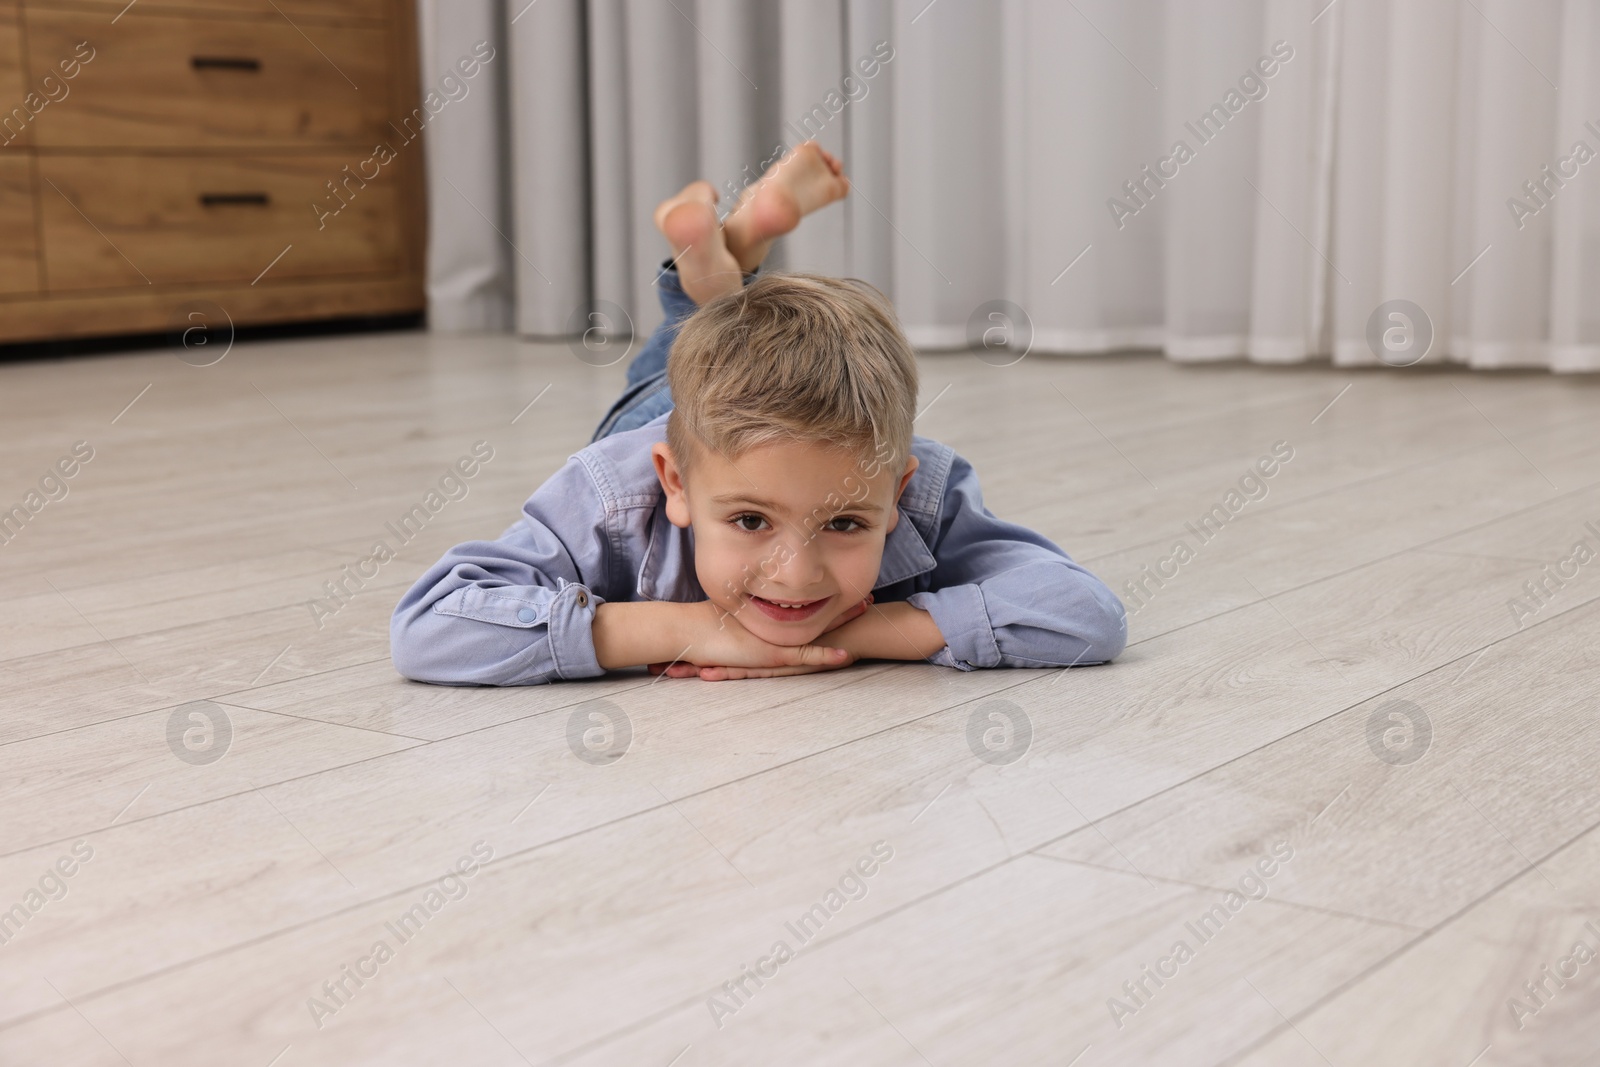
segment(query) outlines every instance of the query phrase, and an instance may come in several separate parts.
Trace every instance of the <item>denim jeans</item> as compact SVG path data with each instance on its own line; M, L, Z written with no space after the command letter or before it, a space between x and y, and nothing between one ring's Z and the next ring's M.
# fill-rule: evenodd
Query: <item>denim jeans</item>
M592 438L591 443L609 435L638 428L672 410L673 402L667 383L666 367L668 354L684 319L699 307L684 291L672 259L667 259L656 279L659 298L666 316L627 368L627 386L601 421ZM742 276L742 283L748 285L757 275L759 268Z

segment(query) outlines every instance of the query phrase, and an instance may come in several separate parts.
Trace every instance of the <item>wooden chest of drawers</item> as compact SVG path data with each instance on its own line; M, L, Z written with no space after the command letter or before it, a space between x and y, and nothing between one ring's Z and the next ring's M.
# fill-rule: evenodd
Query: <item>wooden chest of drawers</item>
M0 342L168 330L198 299L218 305L234 325L422 311L425 228L414 0L61 0L0 0Z

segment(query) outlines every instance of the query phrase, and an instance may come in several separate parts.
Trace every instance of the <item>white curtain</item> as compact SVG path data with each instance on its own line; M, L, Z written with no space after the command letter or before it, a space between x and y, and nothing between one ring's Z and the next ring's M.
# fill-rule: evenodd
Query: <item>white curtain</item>
M568 335L598 300L620 306L643 333L661 317L650 283L667 248L649 221L655 203L700 176L732 198L776 149L812 134L844 160L854 191L777 245L770 265L865 277L891 295L911 339L922 348L961 347L990 322L1002 322L1035 352L1083 353L1153 347L1178 360L1379 362L1372 340L1396 323L1434 336L1424 361L1596 371L1600 363L1600 148L1600 14L1590 0L500 0L421 0L424 86L439 86L457 58L487 40L497 56L429 125L430 319L435 328ZM1403 321L1387 315L1389 301L1414 304Z

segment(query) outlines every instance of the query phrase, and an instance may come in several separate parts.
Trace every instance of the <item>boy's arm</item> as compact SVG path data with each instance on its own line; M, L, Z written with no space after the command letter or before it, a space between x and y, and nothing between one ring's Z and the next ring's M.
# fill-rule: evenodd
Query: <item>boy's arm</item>
M904 603L927 613L946 642L927 659L963 670L994 667L1050 667L1094 664L1109 661L1122 651L1126 643L1126 611L1114 592L1052 542L1029 528L998 519L984 506L976 472L963 457L954 455L930 548L937 561L930 591L911 594Z
M496 541L473 541L456 546L423 575L401 599L391 619L391 655L398 671L410 679L448 685L518 685L596 676L605 673L596 657L591 625L604 599L594 589L606 587L608 568L605 506L584 463L572 458L525 502L523 519Z
M931 613L907 602L891 602L882 604L871 604L864 615L816 639L820 643L846 649L857 659L883 659L918 660L931 658L947 646L947 641Z
M689 639L680 637L688 628L688 611L697 605L667 601L607 602L596 612L592 632L597 661L603 668L610 669L675 661L684 651Z

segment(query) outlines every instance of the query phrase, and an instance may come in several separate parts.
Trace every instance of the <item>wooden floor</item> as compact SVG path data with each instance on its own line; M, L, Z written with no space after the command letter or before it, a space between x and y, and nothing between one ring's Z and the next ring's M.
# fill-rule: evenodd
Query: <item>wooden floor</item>
M573 1064L1288 1065L1479 1067L1595 1063L1600 1020L1600 560L1568 563L1559 589L1512 606L1584 541L1600 549L1600 381L1544 375L1175 365L1157 358L1030 358L1001 369L962 353L926 356L919 432L948 441L977 465L991 511L1041 529L1135 605L1128 649L1113 665L1053 673L877 664L793 679L703 684L622 673L597 681L503 691L405 683L389 663L386 623L401 592L452 543L500 535L532 489L587 438L624 378L553 345L392 334L244 345L203 369L163 351L0 365L0 509L17 502L81 440L94 454L0 553L0 1063L99 1065ZM363 565L378 540L480 439L496 455L393 561ZM1207 543L1190 530L1280 441L1294 453ZM1123 588L1182 540L1193 552L1138 604ZM356 591L332 615L313 612L325 584L365 569ZM596 712L614 725L574 742Z

